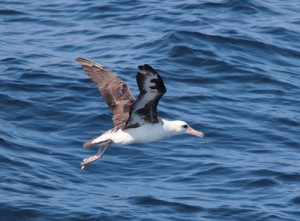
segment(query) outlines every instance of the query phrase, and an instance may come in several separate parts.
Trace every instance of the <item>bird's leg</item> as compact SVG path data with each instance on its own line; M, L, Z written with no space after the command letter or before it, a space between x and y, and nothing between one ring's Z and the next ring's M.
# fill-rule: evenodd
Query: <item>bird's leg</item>
M81 164L81 169L83 169L89 164L102 157L107 148L110 146L110 143L106 144L104 147L100 147L97 154L93 156L83 159L82 163Z
M102 157L107 148L111 145L110 144L106 144L105 146L101 148L101 149L100 151L100 147L98 152L97 155L100 155L100 157Z

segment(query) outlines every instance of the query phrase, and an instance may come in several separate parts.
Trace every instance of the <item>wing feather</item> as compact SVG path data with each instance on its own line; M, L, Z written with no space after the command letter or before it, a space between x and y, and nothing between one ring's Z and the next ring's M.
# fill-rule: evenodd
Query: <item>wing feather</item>
M113 113L113 118L114 126L120 128L124 127L127 121L128 121L130 109L135 100L130 90L129 86L125 83L112 72L111 71L96 63L86 59L82 58L78 58L74 60L81 64L83 68L92 81L97 85L100 92L104 100Z
M166 88L160 75L149 65L146 64L139 66L139 70L136 77L138 86L140 91L138 98L132 106L130 110L130 116L126 125L125 128L132 128L137 127L146 123L156 123L160 121L157 115L157 106L160 99L166 91Z

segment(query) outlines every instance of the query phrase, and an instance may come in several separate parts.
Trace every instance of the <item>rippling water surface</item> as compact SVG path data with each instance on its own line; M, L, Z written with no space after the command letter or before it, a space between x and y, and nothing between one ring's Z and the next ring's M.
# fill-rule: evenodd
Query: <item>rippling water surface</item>
M1 220L156 220L245 220L300 221L300 76L300 5L298 0L283 1L231 0L191 1L89 1L77 0L31 1L1 0L0 5L0 103L0 168L0 208ZM73 61L77 56L94 60L114 71L131 86L134 96L138 94L135 77L138 65L147 63L156 68L163 77L168 90L159 105L159 115L165 118L186 120L195 128L204 132L206 136L204 140L188 136L180 136L154 143L109 148L104 158L93 164L84 171L80 170L80 163L82 159L96 153L97 148L81 149L82 144L88 139L103 132L112 127L111 114L99 95L96 87L88 78L80 66Z

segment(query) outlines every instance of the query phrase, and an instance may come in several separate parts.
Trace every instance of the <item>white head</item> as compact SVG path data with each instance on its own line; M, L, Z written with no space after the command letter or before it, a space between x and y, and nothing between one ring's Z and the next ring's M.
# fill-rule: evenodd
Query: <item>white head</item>
M191 127L185 122L183 121L177 120L175 121L168 121L168 130L173 131L171 132L175 134L173 135L178 135L186 133L186 134L190 134L202 138L204 137L204 134L202 132L195 130Z

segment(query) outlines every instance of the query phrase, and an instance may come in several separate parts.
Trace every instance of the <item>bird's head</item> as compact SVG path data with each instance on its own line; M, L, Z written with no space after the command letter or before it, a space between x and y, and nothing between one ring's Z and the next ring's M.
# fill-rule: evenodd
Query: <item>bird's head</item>
M201 132L194 129L185 122L184 121L176 120L177 121L172 121L172 128L176 133L176 134L180 135L178 134L186 134L184 133L196 136L202 138L204 137L204 134Z

